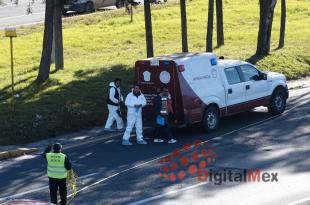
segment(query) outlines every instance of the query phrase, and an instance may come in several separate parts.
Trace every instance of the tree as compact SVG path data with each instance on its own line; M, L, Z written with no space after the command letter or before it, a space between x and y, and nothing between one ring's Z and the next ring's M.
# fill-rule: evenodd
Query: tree
M186 0L180 0L181 19L181 24L182 40L182 52L188 52L188 48L187 31L187 22L186 5Z
M54 1L46 1L45 12L44 32L43 41L43 45L41 59L39 68L39 72L37 78L37 82L41 83L45 81L49 78L50 71L51 57L53 38L53 28L54 10L53 12L54 5Z
M146 39L147 57L149 58L154 56L153 47L153 41L152 26L151 13L150 0L144 0L144 9L145 23Z
M206 51L208 52L212 52L213 48L212 42L213 34L213 24L214 8L214 0L209 0L208 18L207 34L206 43Z
M258 35L257 46L256 55L261 56L267 55L269 53L270 49L270 43L272 27L274 12L274 10L277 0L259 0L260 8L260 15L259 30Z
M55 65L56 70L62 69L64 68L63 51L63 47L62 24L62 11L65 0L51 0L49 1L45 1L46 6L45 11L44 33L43 40L43 45L41 59L39 68L39 72L36 81L40 83L45 81L49 78L52 53L54 49ZM54 40L54 48L52 50L53 44Z
M223 5L222 0L216 0L216 14L217 22L216 20L217 24L217 47L221 47L219 46L224 45L224 37L223 20Z
M64 5L64 1L62 0L55 0L54 13L54 34L55 50L54 48L55 54L55 69L57 70L64 69L63 47L63 43L62 26L62 10Z
M278 48L283 48L284 46L285 36L286 20L286 0L281 0L281 18L280 35Z

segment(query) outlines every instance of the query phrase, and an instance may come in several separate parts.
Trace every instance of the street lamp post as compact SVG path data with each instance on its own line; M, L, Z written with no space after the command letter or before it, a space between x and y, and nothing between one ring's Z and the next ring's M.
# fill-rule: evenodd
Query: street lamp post
M11 80L12 96L12 112L16 111L15 110L15 106L14 87L14 69L13 52L13 38L16 37L17 37L16 28L15 28L9 27L11 28L5 28L5 36L10 38L10 46L11 62Z

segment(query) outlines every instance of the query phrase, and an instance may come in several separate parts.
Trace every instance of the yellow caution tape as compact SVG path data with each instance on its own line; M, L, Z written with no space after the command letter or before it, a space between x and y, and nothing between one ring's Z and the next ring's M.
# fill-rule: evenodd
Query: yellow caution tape
M68 171L67 180L67 189L72 193L71 197L72 196L68 201L68 203L72 201L76 196L77 192L77 183L79 183L83 185L84 183L78 176L74 171L73 169L72 169Z

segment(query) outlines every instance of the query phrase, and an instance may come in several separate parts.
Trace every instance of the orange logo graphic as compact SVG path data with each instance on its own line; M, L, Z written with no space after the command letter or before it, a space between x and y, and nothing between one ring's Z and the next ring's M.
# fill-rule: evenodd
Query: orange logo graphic
M208 142L203 142L199 140L195 140L193 144L186 144L180 149L176 149L168 155L160 159L159 161L161 165L159 175L166 180L172 182L181 181L189 177L197 177L197 181L206 181L208 178L208 173L206 169L208 165L214 163L217 156L213 148L209 146Z

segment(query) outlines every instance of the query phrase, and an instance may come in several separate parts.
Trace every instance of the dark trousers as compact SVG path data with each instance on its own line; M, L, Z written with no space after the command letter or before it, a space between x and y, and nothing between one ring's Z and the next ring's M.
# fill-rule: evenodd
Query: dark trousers
M57 204L57 198L58 190L59 188L60 198L61 200L60 205L66 205L67 203L67 193L66 178L62 179L59 179L49 178L49 183L50 193L51 203L56 204Z
M168 117L164 116L165 120L165 121L164 125L160 125L156 123L155 122L155 127L154 138L168 139L172 139L173 138L172 134L168 120Z

